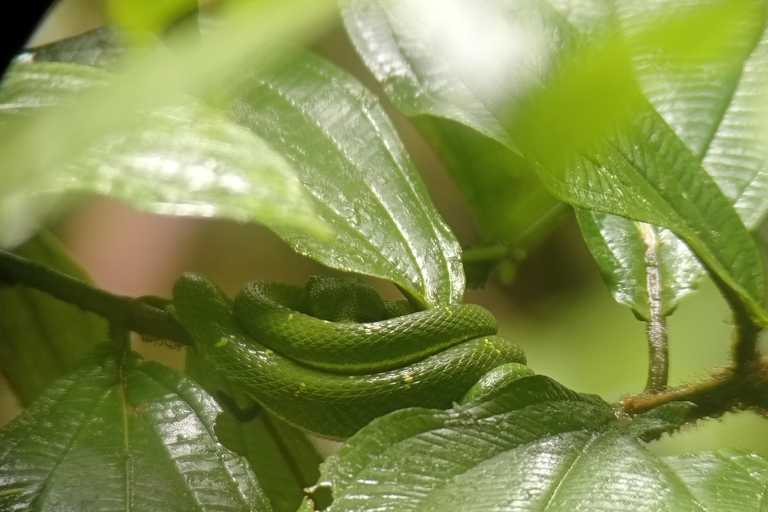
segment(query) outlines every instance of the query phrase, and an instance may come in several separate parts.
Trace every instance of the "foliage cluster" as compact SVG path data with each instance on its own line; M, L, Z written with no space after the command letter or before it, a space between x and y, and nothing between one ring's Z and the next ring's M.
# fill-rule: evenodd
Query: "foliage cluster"
M768 414L768 362L759 350L759 335L768 325L763 264L756 242L768 209L768 95L768 12L759 0L612 0L355 0L225 1L192 7L183 0L150 3L112 0L107 5L116 25L22 53L6 71L0 91L0 242L7 249L0 252L0 370L28 409L0 433L0 510L230 510L234 511L491 510L739 511L767 509L768 459L739 448L662 458L649 452L646 442L700 420L742 410ZM452 307L461 302L469 275L474 286L513 267L573 208L584 238L614 298L648 326L649 367L647 388L612 405L594 395L578 394L542 374L500 379L491 389L446 409L404 408L371 421L324 461L307 432L280 419L279 405L246 418L240 390L204 358L190 357L184 374L132 353L128 332L179 346L196 345L167 298L117 296L91 286L88 277L41 226L78 196L104 195L142 211L264 224L298 252L328 267L393 282L416 309ZM666 319L705 276L713 280L732 313L731 365L696 383L670 388ZM465 251L437 211L383 103L405 115L436 149L473 211L484 242ZM348 36L383 92L379 97L342 69L286 40L309 40L339 13Z

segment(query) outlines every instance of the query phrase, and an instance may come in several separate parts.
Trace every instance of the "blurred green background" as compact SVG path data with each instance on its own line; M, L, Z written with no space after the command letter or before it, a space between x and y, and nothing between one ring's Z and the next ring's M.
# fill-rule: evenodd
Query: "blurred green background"
M529 254L517 270L516 279L508 285L493 280L482 290L467 291L466 301L484 305L500 319L501 333L518 341L527 352L530 366L538 373L545 374L578 391L597 394L612 402L625 393L642 391L646 377L646 354L644 324L636 320L629 309L613 302L582 240L573 216L568 212L550 235ZM99 198L78 205L53 224L54 230L99 285L118 294L169 296L172 284L181 271L203 271L229 292L235 292L246 281L264 278L301 284L312 274L333 272L293 252L287 245L263 227L137 213L119 204ZM730 334L728 310L710 281L705 281L698 292L685 299L669 320L672 386L705 377L712 368L726 365ZM401 116L389 110L422 175L439 210L464 246L477 243L480 239L468 207L443 165L413 126ZM659 454L682 453L728 447L744 447L768 456L768 422L748 412L702 423L650 445ZM57 4L31 41L34 46L93 29L105 23L102 0L65 0ZM349 71L377 93L377 85L355 53L337 19L335 26L312 44L312 49ZM181 369L184 353L137 341L134 346L148 358L158 359ZM0 425L9 422L21 409L4 382L0 382ZM384 296L397 297L395 287L381 282L375 284Z

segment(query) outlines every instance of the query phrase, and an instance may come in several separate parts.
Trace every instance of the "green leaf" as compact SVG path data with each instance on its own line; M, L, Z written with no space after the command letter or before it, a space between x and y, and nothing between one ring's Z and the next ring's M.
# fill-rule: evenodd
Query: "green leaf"
M119 26L132 31L134 36L140 37L147 32L159 33L168 25L185 15L196 12L198 8L198 2L194 0L106 0L106 10L111 20Z
M637 4L627 1L622 6L622 20L629 37L640 40L633 48L633 59L643 91L653 105L697 157L733 204L748 229L755 229L768 211L768 170L765 165L768 151L760 126L764 115L765 71L768 60L768 32L765 25L765 3L746 0L713 3L714 9L700 9L711 2L675 2L668 0L655 0L643 7L644 16L637 14ZM704 43L709 49L694 59L681 59L678 52L659 52L659 39L667 35L688 40L690 35L707 33ZM698 24L687 23L688 32L655 35L649 42L645 28L663 17L694 19Z
M125 47L122 34L111 27L106 26L72 37L64 39L48 44L32 48L22 54L18 59L25 60L32 60L36 62L60 62L78 64L103 68L113 67L125 53Z
M761 323L768 323L762 304L764 290L762 266L753 242L728 200L685 145L639 93L630 64L630 54L615 23L605 22L593 33L581 34L547 2L500 1L484 3L482 10L467 2L455 2L434 17L430 2L395 2L385 7L377 0L347 0L344 4L345 23L353 41L395 105L409 115L431 115L449 118L474 128L519 152L532 164L552 195L575 206L667 227L681 236L714 275L735 293L734 307L744 308ZM457 48L469 43L471 52ZM672 21L664 30L676 28Z
M555 201L532 174L529 166L519 155L507 133L481 97L472 90L486 75L483 65L491 58L482 44L508 30L499 20L506 20L501 2L483 2L480 7L460 12L467 2L451 2L445 5L429 2L412 3L346 0L340 2L346 28L359 52L381 84L388 98L400 112L417 119L417 124L439 153L470 206L486 243L504 241L518 247L529 241L520 239L529 235L528 228L549 211ZM482 286L489 275L489 268L473 263L466 270L472 287ZM457 15L465 15L477 32L490 35L486 38L470 29L459 32L452 31ZM443 46L449 49L438 58L431 52L430 44ZM498 58L512 66L508 53ZM404 13L412 6L417 10L411 17ZM426 30L430 34L419 40Z
M572 160L561 168L541 152L534 152L540 174L555 195L576 206L613 214L669 228L682 238L716 277L739 297L732 307L742 307L761 323L767 322L763 309L764 281L761 263L752 239L728 200L690 152L656 113L649 108L634 118L631 133L618 133L607 139L601 149L585 154L572 154Z
M242 68L255 69L264 63L259 52L265 41L278 37L310 38L328 22L333 3L325 0L277 0L269 1L228 3L217 11L216 23L203 40L186 31L171 34L165 40L173 51L165 47L152 47L143 51L129 52L117 68L116 77L103 87L95 87L77 94L71 101L53 108L30 112L22 116L14 116L8 123L0 123L0 157L4 170L0 175L0 204L5 208L44 184L62 168L66 168L103 140L120 135L135 122L139 114L175 104L183 94L191 92L201 97L220 86L223 73Z
M671 314L683 296L696 289L703 270L695 257L687 246L669 230L643 223L635 222L622 217L580 209L576 209L576 216L586 243L597 263L604 280L617 302L629 306L641 319L649 320L652 298L660 301L659 312L664 316ZM658 271L658 283L654 285L648 274Z
M738 81L727 100L727 109L717 121L717 127L703 157L703 165L734 205L737 212L748 229L754 230L762 223L768 212L768 147L761 128L765 110L764 97L766 84L764 72L768 65L768 30L764 30L757 45L738 71Z
M702 505L705 510L715 510L719 512L759 512L765 509L766 497L766 487L768 483L768 461L758 455L745 450L733 449L715 451L664 458L664 461L686 485L690 491Z
M624 2L620 10L628 37L639 34L641 41L632 46L634 63L644 92L655 108L700 161L732 203L747 228L754 229L768 210L768 170L765 163L768 157L764 139L757 128L762 110L762 74L768 63L768 37L763 25L762 6L755 2L720 3L721 10L707 11L695 11L701 2L674 2L660 0L650 4L646 2L639 12L635 2ZM616 300L633 308L639 316L646 318L648 310L645 261L643 255L648 247L640 235L641 224L599 213L576 211L588 246ZM652 226L659 244L658 251L663 261L661 286L664 312L670 314L680 299L696 287L703 273L695 257L683 243L666 230ZM672 34L662 33L649 40L647 26L670 17L683 19L690 24L690 17L698 23L674 35L689 42L694 34L710 34L714 23L722 33L714 37L718 44L709 51L699 51L695 58L680 59L680 53L691 50L684 47L673 53L658 51L663 39ZM623 268L614 266L620 260Z
M247 422L240 421L228 412L220 413L216 420L215 431L221 443L233 451L245 457L269 500L275 512L294 512L301 503L305 494L304 490L319 480L319 464L324 460L316 445L309 435L274 416L261 408L255 418ZM224 393L240 407L257 406L243 393L238 391L221 376L212 372L210 368L205 366L194 351L187 351L186 372L214 396Z
M277 233L297 250L331 267L380 277L395 282L425 306L461 302L464 287L458 243L435 209L417 172L394 128L376 97L350 76L325 61L303 52L276 47L274 64L264 72L242 77L232 93L235 97L231 112L234 119L257 134L296 168L301 182L310 193L314 209L322 220L333 229L337 239L330 242L308 237L291 229L276 229Z
M30 182L22 197L15 197L0 219L8 237L23 237L33 216L22 214L40 209L41 197L49 200L70 192L92 192L123 201L137 208L158 213L225 218L242 222L259 221L270 226L278 224L320 235L326 233L315 216L291 165L250 132L226 119L223 114L190 97L183 97L169 105L137 116L120 132L104 139L82 158L62 168L42 182ZM103 86L114 78L110 73L95 68L63 63L16 64L7 76L0 92L1 123L14 117L28 115L31 110L71 102L70 93Z
M48 384L68 371L95 345L105 339L107 332L106 322L95 314L86 312L73 305L58 300L40 291L19 285L13 286L0 284L0 369L23 404L28 405L39 395ZM19 255L87 282L91 281L85 271L73 261L56 239L46 232L41 232L14 252Z
M112 347L103 346L95 355L89 357L72 373L56 382L24 413L0 433L0 510L94 510L233 511L272 511L244 461L219 444L213 430L215 417L221 411L214 400L188 378L160 364L133 359L119 364Z
M500 389L487 401L477 401L446 411L419 409L401 410L374 421L355 435L323 464L321 484L332 488L335 499L328 512L372 510L484 512L490 510L540 511L609 510L617 512L653 511L665 512L717 510L698 493L691 490L673 468L650 452L634 437L650 430L666 430L678 426L688 407L681 403L664 412L627 423L616 419L610 406L597 397L574 393L546 377L534 376L517 380ZM760 495L742 500L752 507L738 510L758 510ZM751 476L754 483L768 483L768 473ZM728 485L727 475L723 474L721 484ZM748 470L738 476L749 478Z
M427 115L454 120L515 149L515 144L494 109L527 87L544 61L539 61L539 57L545 57L547 40L538 31L544 32L547 21L540 19L534 3L507 1L456 1L445 4L427 0L413 2L374 0L342 0L341 4L344 23L353 43L395 107L408 116ZM519 32L531 35L530 41L515 35Z

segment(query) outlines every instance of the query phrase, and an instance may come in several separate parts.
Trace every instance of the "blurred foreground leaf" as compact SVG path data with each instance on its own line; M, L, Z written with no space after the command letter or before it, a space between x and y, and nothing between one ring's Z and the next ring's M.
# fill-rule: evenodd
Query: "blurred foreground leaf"
M295 167L302 185L309 191L313 207L319 217L337 236L332 243L289 229L276 229L277 233L298 251L334 268L376 276L393 281L416 298L424 307L461 302L464 286L458 243L436 210L414 165L377 98L353 78L325 61L300 51L274 47L275 62L264 72L240 77L233 91L232 118L258 135Z
M489 0L481 3L457 2L440 9L430 0L384 3L376 0L345 0L344 4L345 25L357 48L397 108L409 115L430 115L450 118L480 131L524 155L553 195L578 207L667 227L682 237L717 278L734 292L734 306L743 308L761 323L768 323L762 307L764 288L762 266L751 238L728 200L697 159L640 94L631 65L631 54L616 23L590 23L584 9L577 9L580 25L593 29L581 33L547 1ZM665 33L676 30L675 20L652 27ZM463 53L456 48L459 44L469 45Z
M48 384L68 371L94 346L107 337L107 324L102 318L56 299L40 291L19 285L8 285L0 283L0 369L23 404L28 405L39 395ZM87 282L91 279L82 268L74 262L55 238L46 232L41 232L13 252L21 256Z
M380 418L361 430L323 464L321 484L332 487L335 498L329 511L361 511L450 510L458 512L481 512L497 510L570 512L576 510L610 510L614 512L731 510L717 507L726 502L715 491L723 485L729 494L742 493L740 510L758 510L762 494L754 491L768 484L768 461L753 455L743 455L751 464L739 467L737 457L725 468L702 463L682 477L679 469L650 453L636 437L651 432L659 432L679 425L689 408L683 403L664 407L629 422L616 420L611 407L597 397L574 393L546 377L537 376L520 379L495 390L487 399L474 401L450 410L405 409ZM689 489L689 483L698 480L698 489Z
M197 13L198 5L197 0L106 0L106 10L112 22L123 28L127 29L133 32L134 37L146 36L146 33L159 33L170 24L185 15Z
M77 36L71 37L48 44L31 48L20 56L20 60L25 61L31 60L35 62L61 62L108 68L115 66L125 54L124 36L113 28L108 26L86 32Z
M203 94L219 84L223 74L243 66L254 69L261 65L259 50L264 41L279 37L311 37L324 27L333 6L331 2L314 0L289 0L291 1L233 2L221 10L216 29L208 32L202 42L199 33L182 29L165 40L174 51L163 48L131 52L120 62L119 71L105 87L94 87L76 94L64 105L13 118L0 126L0 159L5 167L0 176L0 200L5 204L29 192L28 182L33 188L47 182L51 173L67 167L85 155L101 141L129 132L141 112L149 112L171 105L186 93Z
M191 97L183 97L162 108L136 115L123 130L103 139L83 156L40 182L28 181L25 192L5 202L0 217L7 237L21 238L30 230L41 207L68 192L92 192L123 201L136 208L159 213L181 215L213 216L241 221L258 221L268 225L282 224L317 235L323 233L322 224L316 219L291 166L257 137L228 120L223 114ZM32 115L39 109L71 103L73 92L104 87L115 78L112 74L95 68L65 63L32 63L13 66L0 90L0 123L7 125L15 119Z
M221 511L272 511L244 460L220 445L214 433L214 421L220 410L215 401L189 379L160 364L132 359L121 369L111 347L104 346L69 375L57 381L24 413L0 433L0 510L106 510Z
M244 221L257 220L266 224L302 253L332 267L376 276L394 281L424 306L460 302L464 288L457 242L434 208L416 170L390 122L374 96L352 78L321 60L279 45L263 46L261 66L247 72L236 71L227 76L228 91L215 94L217 105L231 114L228 120L215 108L188 97L134 116L126 127L103 140L66 168L68 172L39 184L28 184L26 193L7 203L6 223L28 218L23 198L74 190L98 192L150 211L173 214L211 216ZM18 64L5 83L6 116L16 119L33 107L73 101L63 93L111 83L111 74L92 68L62 63ZM323 238L322 226L330 227L336 239ZM29 226L13 226L22 235Z
M768 151L759 125L763 109L764 74L768 60L768 37L764 25L764 7L754 2L719 2L711 9L701 11L701 2L675 2L660 0L642 6L632 2L622 2L620 11L623 24L630 40L639 40L632 46L633 60L643 91L656 109L704 166L730 200L748 229L754 229L768 210ZM662 308L666 315L675 308L679 300L696 287L704 273L697 260L685 244L667 230L648 226L600 213L577 210L577 216L588 245L616 300L633 308L639 316L647 318L649 312L646 262L643 255L650 248L639 233L645 229L653 230L662 264L661 275ZM669 18L680 19L680 31L652 34L654 22ZM709 50L701 49L701 45L713 46Z

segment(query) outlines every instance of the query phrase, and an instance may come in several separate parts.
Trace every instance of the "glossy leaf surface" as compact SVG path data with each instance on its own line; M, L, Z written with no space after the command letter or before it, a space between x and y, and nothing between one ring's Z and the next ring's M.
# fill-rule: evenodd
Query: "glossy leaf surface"
M0 283L0 370L24 405L29 405L43 390L48 384L68 371L94 346L104 340L107 334L107 324L102 318L82 310L75 306L58 300L40 291L19 285ZM91 279L81 267L74 262L55 238L46 232L42 232L14 251L21 256L87 282Z
M31 60L35 62L60 62L107 68L114 67L125 53L125 47L122 34L108 26L97 29L69 38L64 39L48 44L31 48L20 57L21 60Z
M585 241L596 261L607 286L617 301L630 307L641 319L650 319L651 300L659 300L659 312L665 316L672 313L682 297L696 289L703 274L703 269L687 245L674 235L670 230L612 215L580 209L576 209L576 215ZM650 272L657 272L658 281L654 284Z
M687 30L699 34L718 29L726 32L715 35L716 47L686 58L659 51L658 42L655 46L646 42L633 46L633 58L643 91L656 109L697 157L730 200L748 229L754 229L768 208L768 171L765 164L768 154L760 126L760 116L764 109L762 91L763 72L768 61L768 44L759 6L749 2L738 2L725 10L717 20L693 18L698 23ZM639 224L596 212L576 211L588 245L616 300L633 308L640 316L647 317L648 308L646 278L647 274L643 254L649 247L638 233L642 230ZM663 309L669 314L681 298L694 289L704 272L686 245L666 230L654 227L660 255L665 261L662 274ZM626 31L630 36L643 30L636 20L649 24L649 14L661 18L695 14L700 1L672 2L662 0L644 5L641 13L633 2L623 2L620 10ZM625 265L622 270L614 266L619 259Z
M330 243L287 229L275 230L297 250L331 267L380 277L397 283L425 306L460 302L464 289L458 243L435 209L412 161L377 98L350 76L326 62L303 52L276 47L275 54L279 56L267 72L243 77L233 92L234 104L230 110L234 119L263 139L294 166L304 187L309 191L314 209L322 220L333 229L336 238Z
M223 445L248 459L250 467L270 501L275 512L294 512L303 500L305 489L316 483L319 477L319 465L323 459L311 438L303 431L286 423L265 411L261 411L258 417L250 422L244 423L227 413L220 414L216 423L216 433Z
M664 461L686 485L691 492L706 510L722 512L761 512L766 509L766 482L768 482L768 461L756 454L739 449L725 449L714 452L708 452L664 458Z
M54 511L84 510L113 511L121 510L206 511L272 511L245 461L219 444L214 433L214 421L220 410L215 401L189 379L162 365L131 360L121 372L111 347L102 347L97 354L88 358L74 371L56 382L24 413L0 433L0 509Z
M254 135L226 119L223 114L190 97L185 97L168 106L137 116L125 125L125 129L103 140L75 163L60 169L43 182L31 182L22 196L7 202L2 220L6 232L19 238L31 227L19 222L38 210L41 200L55 198L67 192L92 192L123 201L137 208L159 213L180 215L213 216L241 221L259 221L269 225L277 223L317 234L323 232L290 165ZM64 63L16 64L0 89L1 122L28 115L35 110L71 102L69 94L103 86L112 80L112 74L96 68Z
M767 321L762 310L763 278L761 265L752 241L732 206L693 154L643 98L634 82L629 50L623 45L616 25L590 23L589 9L573 9L581 14L575 29L563 13L567 6L540 1L483 2L481 8L467 2L456 2L433 18L429 0L384 3L373 0L349 0L344 3L345 25L358 49L396 106L409 115L423 114L447 117L472 127L522 153L530 161L552 194L575 206L668 227L682 237L717 277L733 289L744 307L755 317ZM473 55L489 55L487 60L460 53L455 46L474 41ZM673 31L676 27L672 21L664 30ZM581 27L600 27L591 33ZM445 43L452 33L457 42Z
M106 85L80 92L71 102L48 109L28 112L0 124L0 159L4 164L4 172L0 174L0 198L4 207L13 202L17 203L31 190L36 190L61 168L68 167L105 139L118 137L134 124L141 113L176 104L185 93L204 95L220 85L223 73L244 67L255 70L261 63L258 50L266 40L293 35L299 39L310 37L324 26L333 3L322 0L285 0L257 2L232 2L219 12L216 26L206 34L204 43L187 32L169 35L166 40L172 51L165 47L150 48L145 51L129 52L115 69L115 77Z
M722 2L653 0L641 6L632 1L620 2L619 11L623 29L630 41L637 41L631 48L634 67L643 91L654 107L701 162L733 204L747 228L754 229L768 211L768 171L765 164L768 151L760 126L764 115L765 71L768 60L768 32L766 28L766 9L764 3L745 0ZM683 24L676 38L680 38L679 48L656 35L654 39L642 37L648 25L658 24L662 18L679 19ZM708 32L708 37L698 40L694 35ZM715 9L702 9L709 5Z
M322 465L323 483L333 487L335 498L331 511L427 511L448 510L463 512L499 510L564 512L578 510L625 512L651 511L656 512L719 510L701 492L693 492L676 470L647 450L635 437L646 432L666 429L681 422L688 408L680 404L658 410L629 423L616 421L610 406L596 397L576 394L545 377L526 377L497 390L488 400L472 402L448 411L409 409L396 412L370 423ZM735 485L731 479L738 470L732 465L733 474L711 473L704 467L698 475L714 484ZM739 477L751 481L744 491L768 483L768 472L752 473L743 467ZM741 501L758 511L760 497L753 493ZM754 465L768 465L761 458Z

